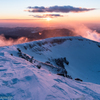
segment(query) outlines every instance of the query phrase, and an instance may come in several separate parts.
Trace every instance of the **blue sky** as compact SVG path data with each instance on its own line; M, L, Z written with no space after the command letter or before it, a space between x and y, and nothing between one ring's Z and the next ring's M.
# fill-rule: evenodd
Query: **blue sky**
M100 0L0 0L0 14L1 18L0 19L3 17L7 19L12 18L18 18L22 17L21 18L25 16L25 17L28 16L29 13L28 12L24 12L24 8L25 9L29 6L45 6L45 7L57 5L60 6L68 5L76 7L80 7L91 8L95 8L99 9L100 7Z
M4 19L12 19L10 20L15 19L37 19L33 17L35 16L34 15L40 16L41 13L37 12L38 13L32 13L31 11L31 13L27 11L23 11L27 9L27 7L31 6L32 7L36 6L40 7L41 6L48 7L57 5L58 6L68 6L68 5L70 6L82 8L87 8L85 9L92 8L96 8L96 10L89 11L78 13L79 12L72 13L74 12L64 13L52 13L55 14L65 15L64 17L60 17L52 18L52 23L57 22L57 24L62 22L79 21L87 21L91 22L91 21L95 22L99 22L100 24L100 0L0 0L0 18L1 20ZM34 16L29 16L29 15L33 15ZM35 24L37 23L35 20ZM38 23L39 25L39 20ZM42 21L41 23L43 23ZM0 22L1 24L1 21Z

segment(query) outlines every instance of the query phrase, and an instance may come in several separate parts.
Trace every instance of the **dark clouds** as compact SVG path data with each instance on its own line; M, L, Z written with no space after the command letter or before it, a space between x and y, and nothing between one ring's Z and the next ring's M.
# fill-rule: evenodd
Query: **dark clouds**
M64 13L73 12L81 12L88 11L95 10L95 8L89 8L91 9L87 8L76 7L70 6L58 6L44 7L43 6L39 7L38 6L32 7L31 6L27 8L29 9L26 11L33 12L40 12L38 13L43 12L59 12L60 14L60 12Z
M50 18L63 17L63 15L57 14L46 14L42 15L29 15L34 17L37 18L45 18L49 17Z

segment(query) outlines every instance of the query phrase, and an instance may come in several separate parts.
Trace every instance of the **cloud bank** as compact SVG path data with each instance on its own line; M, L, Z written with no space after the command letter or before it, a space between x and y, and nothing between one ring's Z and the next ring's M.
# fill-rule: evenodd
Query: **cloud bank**
M29 15L32 16L36 18L45 18L49 17L50 18L63 17L63 15L57 14L45 14L41 15Z
M0 48L2 46L6 46L18 44L27 42L37 40L42 39L59 36L68 36L66 35L71 36L81 36L85 38L99 42L100 42L100 33L96 32L96 30L92 30L86 26L82 24L77 25L75 24L70 27L71 28L73 32L74 33L69 35L67 34L63 31L60 31L60 28L59 31L60 32L47 30L47 31L43 33L41 32L40 34L40 32L35 35L36 37L37 38L32 37L34 38L30 40L30 38L26 37L21 37L17 39L11 39L13 38L6 39L4 35L2 35L4 34L0 35ZM37 37L40 36L42 37Z
M74 32L75 32L77 36L81 36L88 39L95 41L100 42L100 33L96 32L96 30L92 30L85 25L81 24L83 25L77 25L73 26Z
M20 38L15 40L11 38L10 39L6 39L4 35L2 35L4 34L0 35L0 47L3 46L8 46L22 43L29 42L30 40L26 37L20 37Z
M79 7L67 6L54 6L48 7L40 6L42 7L35 6L33 7L29 6L28 8L29 9L24 11L33 12L39 13L37 12L41 13L39 12L57 12L61 13L59 12L63 13L76 12L81 12L88 11L95 10L95 8L83 8Z

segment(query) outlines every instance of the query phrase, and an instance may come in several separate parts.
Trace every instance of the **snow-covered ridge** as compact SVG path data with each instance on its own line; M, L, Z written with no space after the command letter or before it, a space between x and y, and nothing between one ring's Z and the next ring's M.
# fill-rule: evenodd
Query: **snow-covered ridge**
M99 79L100 73L100 43L96 42L80 37L57 37L53 38L50 38L42 40L30 42L22 44L11 46L1 47L0 50L0 97L4 98L5 97L10 97L14 100L78 100L94 100L92 99L99 100L100 98L100 77ZM66 69L68 75L69 75L74 79L69 79L69 78L57 75L58 71L55 70L59 68L62 69ZM18 48L21 50L21 53L26 55L30 59L33 55L33 59L32 63L28 60L19 56L18 53L19 53ZM75 78L79 78L83 80L83 82L78 81L74 80ZM39 70L37 67L39 64L41 67ZM64 62L68 61L68 63ZM58 62L59 60L60 64Z
M55 64L54 59L62 58L67 57L65 58L69 61L69 65L65 65L66 70L67 70L69 75L70 75L74 78L78 77L84 81L88 82L92 82L95 83L100 84L100 80L99 82L98 77L100 74L100 56L100 43L93 41L80 37L56 37L54 38L50 38L38 41L36 41L19 45L18 45L21 50L27 54L28 54L35 57L34 58L40 61L44 62L48 61L52 63L53 65L57 66L57 64ZM27 47L27 51L26 49ZM92 74L92 78L91 76Z

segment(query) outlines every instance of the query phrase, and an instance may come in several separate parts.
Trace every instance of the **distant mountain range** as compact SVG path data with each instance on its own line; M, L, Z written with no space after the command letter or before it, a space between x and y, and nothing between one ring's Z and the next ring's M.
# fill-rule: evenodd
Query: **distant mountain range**
M69 29L64 29L66 28L60 29L46 28L42 28L36 27L38 28L33 28L29 27L28 29L28 27L24 27L12 28L2 28L1 26L0 30L0 34L4 34L4 35L7 39L12 38L13 39L17 39L21 37L27 37L30 41L33 40L43 39L52 37L56 37L60 36L58 37L63 36L75 36L75 33ZM40 33L42 34L39 34Z

